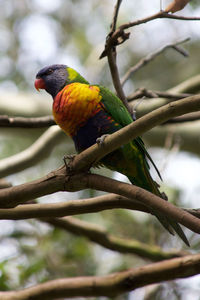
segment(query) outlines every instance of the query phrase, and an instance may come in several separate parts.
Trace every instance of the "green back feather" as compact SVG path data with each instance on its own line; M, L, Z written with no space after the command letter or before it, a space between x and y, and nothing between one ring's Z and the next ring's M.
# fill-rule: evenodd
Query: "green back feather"
M119 98L106 88L100 85L100 89L102 97L102 102L104 105L107 111L112 115L113 119L123 127L128 125L133 122L133 120L127 109ZM138 150L140 150L143 155L143 156L145 160L145 156L147 157L154 167L160 178L162 180L160 173L156 166L151 157L147 151L144 145L144 143L140 137L136 137L138 138L134 139L134 144L136 144L138 148ZM148 163L146 160L147 167L149 168Z

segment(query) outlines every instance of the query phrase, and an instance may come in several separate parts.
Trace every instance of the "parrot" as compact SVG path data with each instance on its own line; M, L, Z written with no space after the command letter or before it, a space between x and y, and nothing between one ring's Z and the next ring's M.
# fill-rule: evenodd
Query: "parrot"
M56 64L42 68L37 74L34 85L37 90L43 89L53 97L53 116L55 121L66 134L72 138L77 152L80 153L98 141L103 142L102 138L117 131L133 122L132 117L123 103L115 94L105 87L100 85L92 85L74 69L64 64ZM107 168L125 175L129 179L132 184L142 188L166 200L166 196L159 191L159 186L153 179L150 173L149 160L156 170L160 178L160 174L151 157L145 147L143 140L139 136L133 140L107 155L101 159L100 164ZM152 210L151 211L169 233L174 234L174 230L189 247L189 243L180 225L172 219Z

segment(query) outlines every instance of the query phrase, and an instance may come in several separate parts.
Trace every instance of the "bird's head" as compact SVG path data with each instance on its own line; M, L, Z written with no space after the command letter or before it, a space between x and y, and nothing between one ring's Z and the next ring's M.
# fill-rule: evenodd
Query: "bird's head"
M63 89L63 87L73 82L77 82L86 83L88 82L77 72L73 69L68 67L68 66L60 64L57 64L49 66L43 68L37 73L35 83L35 87L37 90L44 89L50 94L51 94L53 98L56 96L59 91Z

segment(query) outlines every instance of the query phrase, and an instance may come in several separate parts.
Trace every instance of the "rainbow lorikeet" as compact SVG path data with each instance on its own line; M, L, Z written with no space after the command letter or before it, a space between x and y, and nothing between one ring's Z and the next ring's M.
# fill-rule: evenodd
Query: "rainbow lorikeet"
M96 143L97 139L106 134L111 134L117 131L123 127L134 121L120 99L105 87L98 85L91 85L77 72L73 69L65 65L52 65L42 69L37 73L35 83L36 89L45 89L53 98L53 113L56 123L62 128L65 133L73 139L77 152L81 152L92 145ZM158 188L158 184L153 180L150 174L147 158L151 161L160 176L156 167L147 151L141 138L138 137L129 143L110 153L101 160L101 164L112 170L117 171L127 176L131 183L147 190L165 199ZM179 224L172 219L166 217L153 211L153 212L165 228L173 235L173 228L186 244L189 244L186 237Z

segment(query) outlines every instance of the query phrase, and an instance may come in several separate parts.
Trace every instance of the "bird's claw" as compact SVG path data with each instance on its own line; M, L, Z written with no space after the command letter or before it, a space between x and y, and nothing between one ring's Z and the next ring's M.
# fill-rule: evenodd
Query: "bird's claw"
M105 134L100 137L96 139L97 144L101 146L102 146L105 140L105 138L110 134Z
M75 157L77 155L74 154L70 154L72 155L64 155L63 160L67 171L72 171L71 164L71 163ZM67 161L68 159L68 163Z

